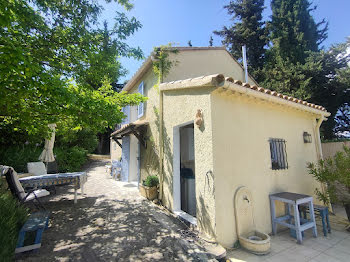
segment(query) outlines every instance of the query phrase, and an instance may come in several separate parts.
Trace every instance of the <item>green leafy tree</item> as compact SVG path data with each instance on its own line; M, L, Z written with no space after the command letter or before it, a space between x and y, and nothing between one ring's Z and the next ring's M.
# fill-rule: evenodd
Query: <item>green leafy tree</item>
M242 46L247 44L247 56L248 64L253 70L261 69L264 64L265 47L268 42L267 36L268 32L265 26L265 22L262 21L262 12L264 8L264 0L235 0L224 6L227 10L228 14L232 16L233 25L229 27L225 26L219 31L214 31L214 34L221 36L223 39L222 43L227 47L232 55L237 58L242 58Z
M349 118L345 111L338 111L342 108L346 109L347 103L350 99L349 83L350 79L350 69L348 65L350 57L346 52L349 45L349 40L348 42L332 46L328 51L323 50L316 52L308 51L305 63L297 63L293 64L279 56L275 56L275 62L274 66L266 66L263 71L265 75L265 80L261 82L261 85L276 91L306 100L310 102L324 106L332 115L324 122L321 127L322 131L322 135L324 139L330 139L334 137L336 132L335 128L342 126L344 130L350 125Z
M325 106L331 114L327 121L322 124L322 134L324 139L330 139L334 137L337 132L336 128L341 124L345 127L350 125L348 114L348 119L343 117L341 109L350 101L350 91L349 87L350 75L350 68L348 64L350 61L350 55L346 54L346 50L350 44L349 40L348 42L332 46L329 50L326 51L314 52L308 57L304 66L304 72L307 78L309 78L308 91L310 95L309 101L318 104Z
M306 60L312 52L318 52L320 44L326 39L327 35L328 24L324 20L319 23L315 22L310 12L314 10L308 0L271 0L271 6L272 12L271 21L267 24L270 32L269 39L273 46L267 51L266 58L266 62L263 69L260 73L263 85L267 87L302 99L306 99L310 98L310 94L307 89L310 79L304 72Z
M323 20L317 24L310 13L316 8L311 6L311 3L307 0L274 0L271 2L272 14L271 21L268 26L270 30L270 40L273 45L267 52L267 60L263 69L260 73L261 79L265 79L260 83L265 87L324 106L332 115L322 126L322 134L324 138L329 139L334 137L338 114L338 109L347 101L349 101L348 79L350 76L346 73L348 69L347 63L349 60L349 56L345 55L348 42L332 46L329 50L320 49L320 45L327 37L328 24Z
M274 45L270 50L273 62L276 56L278 56L291 63L304 63L308 55L306 51L318 51L320 45L327 37L328 24L323 20L319 23L315 22L310 12L317 8L311 6L312 4L307 0L272 0L271 3L272 15L270 23L269 21L270 39Z
M350 103L348 102L346 103L345 103L338 108L338 111L335 117L335 122L336 122L335 126L335 130L334 130L336 135L341 137L342 136L349 136L350 134Z
M138 95L129 95L114 92L111 83L115 83L125 71L116 59L121 56L143 57L140 49L128 46L124 40L140 28L140 23L134 18L129 19L124 13L117 13L114 25L109 29L106 23L101 27L99 17L103 9L97 2L92 0L76 1L35 0L29 1L21 0L1 1L0 9L0 129L40 136L48 133L47 123L55 123L59 125L66 125L80 129L88 127L96 132L101 131L121 121L124 116L119 109L128 104L136 104L145 99ZM128 0L114 0L115 3L124 6L127 11L133 7ZM105 0L109 3L113 1Z
M316 188L316 193L319 199L326 204L328 204L330 200L333 203L339 203L343 204L346 210L349 221L350 221L350 148L344 146L343 148L344 152L337 152L335 156L331 158L324 160L320 160L317 164L311 163L308 165L309 173L314 176L316 180L324 184L326 189L327 190L321 191Z
M343 133L349 129L350 74L349 57L350 41L333 46L327 50L323 50L320 46L327 37L328 24L323 20L317 24L312 16L312 12L316 9L309 0L271 0L272 19L266 24L262 21L263 1L243 0L235 0L224 6L233 17L234 25L230 27L225 27L220 31L213 32L224 38L223 42L235 57L241 57L241 46L247 43L248 49L247 55L252 74L259 82L261 86L292 96L325 106L332 115L321 125L323 138L328 139ZM267 43L271 46L268 50L264 49ZM269 35L265 34L268 29Z

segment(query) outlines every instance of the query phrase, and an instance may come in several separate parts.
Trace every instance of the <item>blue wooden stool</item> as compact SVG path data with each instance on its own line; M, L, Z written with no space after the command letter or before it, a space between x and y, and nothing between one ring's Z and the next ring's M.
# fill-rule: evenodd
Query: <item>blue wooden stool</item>
M31 250L40 248L41 246L42 232L43 234L44 229L48 228L49 215L49 211L42 211L31 214L30 216L19 232L19 235L16 248L14 253L19 253ZM36 232L36 234L34 244L29 245L25 246L24 245L25 236L26 232Z
M323 231L324 236L327 236L327 232L330 233L331 233L331 228L329 220L329 212L328 207L319 205L314 205L314 212L318 212L320 216L322 221ZM307 212L311 213L310 212L308 206L307 206L304 205L300 206L303 213L304 219L308 218L307 217Z

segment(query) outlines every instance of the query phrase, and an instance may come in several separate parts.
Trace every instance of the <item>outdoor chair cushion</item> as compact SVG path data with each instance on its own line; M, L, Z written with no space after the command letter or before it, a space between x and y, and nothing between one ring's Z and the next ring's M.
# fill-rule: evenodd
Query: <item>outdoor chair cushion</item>
M33 200L36 196L37 198L45 196L50 195L50 192L44 189L39 189L32 192L28 195L25 191L20 182L16 171L11 167L7 166L0 166L1 175L5 175L7 172L11 172L10 175L8 182L10 188L12 193L21 201L27 202L28 201Z
M12 174L11 179L13 184L15 185L17 193L16 191L16 193L19 199L21 200L25 198L26 194L26 193L20 182L18 178L17 172L13 169L12 170Z
M24 202L30 201L34 199L35 197L35 196L39 198L42 197L50 195L50 192L45 189L39 189L34 191L28 195Z
M33 174L37 176L42 175L46 175L47 173L45 165L43 162L30 162L26 164L28 165L27 166L28 172Z

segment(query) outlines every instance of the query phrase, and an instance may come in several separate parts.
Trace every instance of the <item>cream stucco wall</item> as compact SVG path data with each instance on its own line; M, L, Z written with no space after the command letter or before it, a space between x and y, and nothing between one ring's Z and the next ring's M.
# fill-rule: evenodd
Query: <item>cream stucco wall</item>
M147 146L146 148L142 146L140 147L141 151L141 171L140 173L141 177L140 181L144 180L148 175L158 175L159 163L159 98L159 91L156 85L158 80L157 76L153 72L151 68L136 84L128 93L137 93L139 84L143 81L144 83L144 94L148 99L144 104L144 114L139 120L148 122L148 126L147 131L145 135ZM129 157L136 157L136 151ZM137 171L135 165L135 172ZM137 120L137 117L133 119Z
M176 62L169 73L165 78L164 76L164 82L168 82L178 80L180 80L202 76L216 74L218 73L245 82L244 77L244 72L241 66L231 57L227 51L223 50L189 50L187 51L181 51L175 54L170 53L169 60ZM256 84L249 76L249 84Z
M181 51L176 54L170 54L169 59L173 61L177 61L171 69L168 75L164 77L163 82L179 80L218 73L222 73L226 76L230 76L243 81L244 76L242 68L232 58L225 50L213 49L215 50L191 50ZM157 76L153 72L151 65L149 68L131 88L127 93L137 93L139 84L144 81L144 94L148 99L145 104L144 116L139 119L148 121L149 125L146 136L147 140L147 148L141 147L141 181L148 175L158 173L159 163L159 90L155 86L158 80ZM119 159L121 156L121 150L119 146L115 147L113 140L111 143L111 159ZM131 107L131 122L138 120L136 107ZM250 79L249 83L254 84L253 80ZM166 105L170 107L175 105Z
M210 236L215 236L215 206L213 180L211 174L213 166L212 133L211 105L210 100L210 92L213 88L202 88L200 89L193 89L174 91L168 91L164 92L164 204L173 210L174 206L173 189L174 179L173 181L175 167L173 166L174 156L174 128L189 122L194 121L198 109L202 109L204 122L200 130L195 124L194 131L195 165L196 199L197 205L197 225L201 231Z
M157 170L159 166L158 155L158 141L159 135L158 126L159 118L157 114L159 97L158 90L154 87L157 83L157 78L153 71L149 69L128 93L137 93L139 84L143 81L144 83L144 96L148 97L148 100L144 104L144 115L138 119L136 106L131 108L131 121L148 121L149 125L147 129L146 138L147 148L141 147L141 181L151 174L157 174ZM129 166L130 174L132 177L137 175L137 161L133 161L137 156L137 141L135 136L131 134L131 144L130 159L132 159ZM111 141L111 155L112 159L118 158L122 155L119 146L115 149L115 148Z
M112 138L110 141L110 150L111 160L119 160L121 156L121 152L122 152L120 147Z
M315 116L283 107L241 96L214 93L211 100L212 104L213 147L215 187L215 203L217 239L223 246L231 247L237 241L234 212L234 195L239 186L245 186L253 192L254 219L257 229L267 233L271 233L271 224L269 200L269 193L286 191L313 195L315 187L320 185L308 174L306 166L307 162L315 162L317 159L314 127L316 122ZM289 166L287 170L271 170L269 138L280 138L286 140L287 159ZM303 131L312 134L312 144L303 143Z
M202 129L194 128L197 213L197 223L200 230L217 239L223 245L231 247L236 240L233 201L233 196L239 186L245 185L253 192L256 228L269 234L271 230L270 212L268 196L269 193L284 191L312 194L317 184L307 172L305 163L316 161L315 116L279 106L258 102L254 100L225 95L211 94L214 88L202 88L171 91L163 91L164 145L164 187L163 204L174 212L174 128L194 120L198 108L204 113L204 123ZM165 78L164 82L220 73L243 81L243 71L225 50L206 50L204 51L183 51L169 57L174 61L179 61ZM141 182L148 174L159 174L159 132L160 122L159 89L155 86L158 80L151 67L146 71L128 92L135 93L140 83L144 81L144 95L149 98L145 103L144 116L138 120L145 120L149 123L146 134L147 148L141 147ZM288 170L272 171L268 138L284 138L287 142ZM313 140L312 144L304 144L302 135L304 131L311 133ZM115 150L112 142L111 157L116 157L120 151L119 147ZM251 79L248 83L255 84Z

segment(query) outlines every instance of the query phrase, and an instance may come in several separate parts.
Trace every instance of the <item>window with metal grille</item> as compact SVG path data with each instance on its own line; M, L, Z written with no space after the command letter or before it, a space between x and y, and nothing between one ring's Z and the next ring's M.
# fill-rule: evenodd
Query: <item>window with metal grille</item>
M272 168L273 170L288 169L287 155L286 148L286 141L283 139L270 138L269 140L271 156L271 160Z

